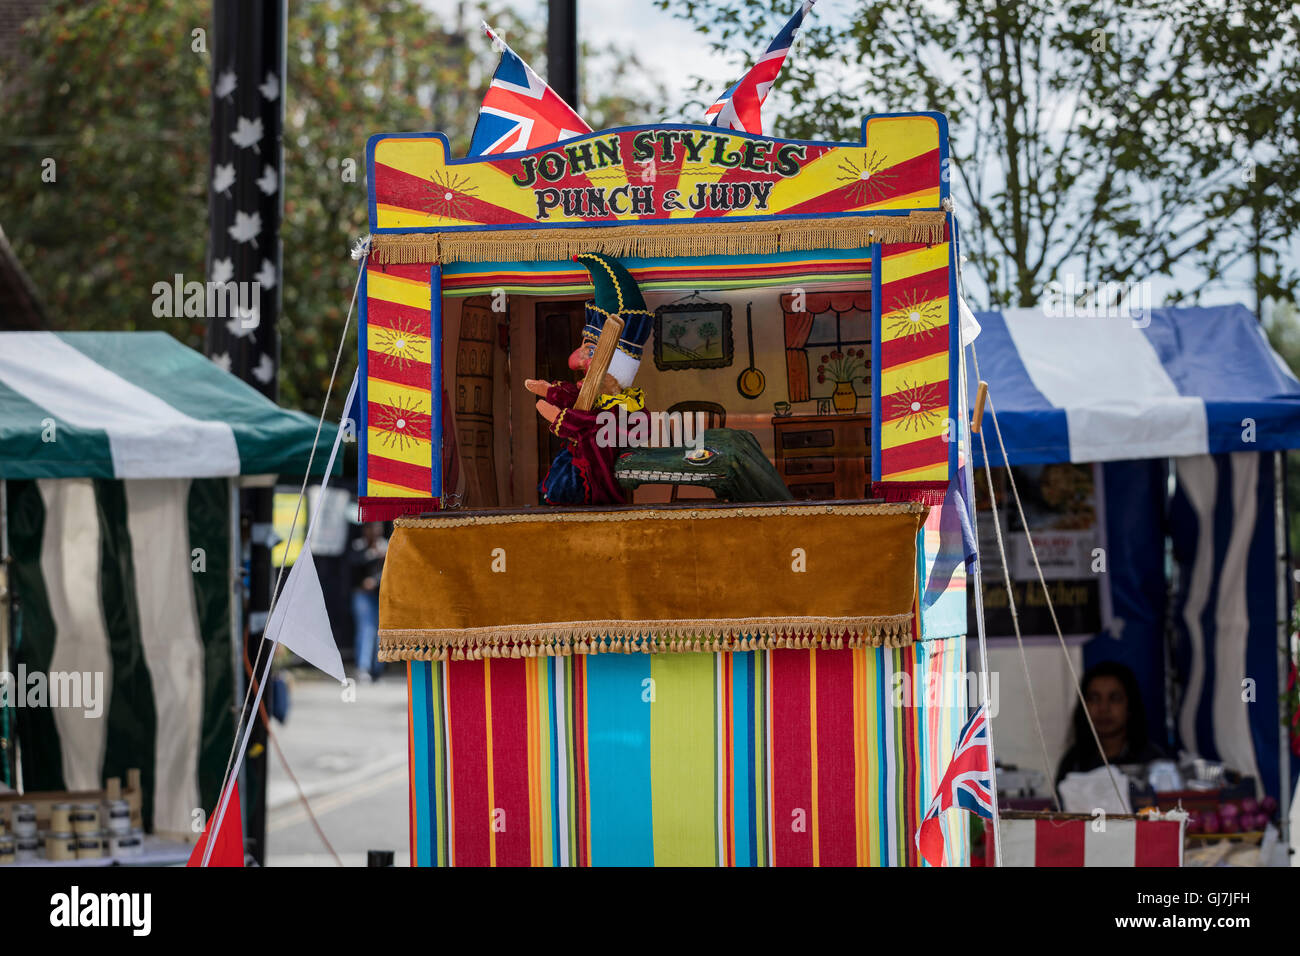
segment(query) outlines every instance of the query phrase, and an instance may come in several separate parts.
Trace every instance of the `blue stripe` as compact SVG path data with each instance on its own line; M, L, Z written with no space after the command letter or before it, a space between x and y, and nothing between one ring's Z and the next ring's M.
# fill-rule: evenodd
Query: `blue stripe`
M973 358L968 365L968 400L973 408L980 378L990 383L990 393L995 403L1008 453L1015 464L1070 462L1070 450L1066 411L1054 407L1032 382L1000 313L978 313L977 318L983 330L973 346L979 360L979 375L977 379ZM994 437L988 436L993 465L1004 465ZM979 440L972 441L974 462L981 467L984 463Z
M368 291L368 259L362 259L361 287L359 291L358 330L358 362L359 374L357 434L358 448L358 497L367 497L368 402L368 334L367 313Z
M640 866L654 858L651 795L651 702L642 698L651 686L645 683L650 677L650 656L612 654L587 657L587 715L589 764L602 770L590 776L590 850L592 866Z
M755 865L752 843L752 823L754 816L752 781L753 770L752 683L753 652L745 652L732 657L732 720L733 730L732 755L733 805L732 810L734 819L733 834L736 867ZM751 839L742 838L747 830ZM747 820L751 825L746 827Z
M434 767L430 748L432 712L430 699L429 664L425 662L409 662L410 677L413 739L413 764L412 771L415 775L417 836L415 866L428 866L437 864L432 852L432 838L437 826L436 802L432 800Z
M442 292L441 267L435 264L431 269L430 281L431 287L431 325L430 340L432 344L431 353L431 417L430 425L431 447L431 495L436 498L443 496L442 451L443 436L442 397Z

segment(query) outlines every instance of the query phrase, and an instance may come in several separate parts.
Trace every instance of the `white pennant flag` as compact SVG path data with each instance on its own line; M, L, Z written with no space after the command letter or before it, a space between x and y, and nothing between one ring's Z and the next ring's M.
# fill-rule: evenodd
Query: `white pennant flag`
M341 682L345 680L344 667L334 638L312 554L308 547L303 547L288 574L266 628L266 635L289 649L306 661Z

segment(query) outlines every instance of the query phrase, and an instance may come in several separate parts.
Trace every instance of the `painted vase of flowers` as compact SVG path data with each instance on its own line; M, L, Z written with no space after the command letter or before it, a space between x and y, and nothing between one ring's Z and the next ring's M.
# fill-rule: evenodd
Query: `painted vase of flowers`
M828 379L836 384L831 396L837 413L842 414L850 414L856 411L858 397L853 383L859 378L865 380L869 374L869 365L865 356L865 348L850 349L844 351L836 350L823 355L817 370L817 383L825 383Z

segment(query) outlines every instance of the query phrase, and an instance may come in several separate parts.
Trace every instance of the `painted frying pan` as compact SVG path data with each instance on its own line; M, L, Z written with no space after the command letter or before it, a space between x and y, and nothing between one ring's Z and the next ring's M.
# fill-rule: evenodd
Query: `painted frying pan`
M752 326L752 302L747 304L746 313L749 365L738 377L737 386L739 393L747 399L756 399L765 389L765 375L755 367Z

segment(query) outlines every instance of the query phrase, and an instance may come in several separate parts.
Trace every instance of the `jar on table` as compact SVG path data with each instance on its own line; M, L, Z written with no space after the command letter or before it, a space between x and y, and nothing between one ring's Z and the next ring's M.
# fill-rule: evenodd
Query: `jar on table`
M0 836L0 865L7 865L16 863L16 845L15 838L11 836Z
M13 835L18 838L36 837L37 833L37 824L35 807L29 803L13 804L12 811L12 821Z
M104 842L103 835L98 831L91 833L80 833L75 836L77 845L76 856L77 860L102 858L104 854Z
M99 804L89 803L80 803L73 807L70 815L72 832L79 835L86 834L99 833L100 827Z
M130 806L126 800L113 800L106 803L107 812L106 817L108 833L125 834L131 832Z
M66 833L72 831L71 820L73 808L73 803L54 803L51 808L51 815L48 831L52 833Z
M108 854L115 859L128 859L141 856L143 848L143 832L137 829L122 833L109 833L108 838Z
M29 837L15 837L15 854L16 862L21 863L33 862L39 859L41 846L40 840L35 836Z
M77 838L75 834L65 831L47 833L45 845L46 859L52 861L69 861L77 858Z

